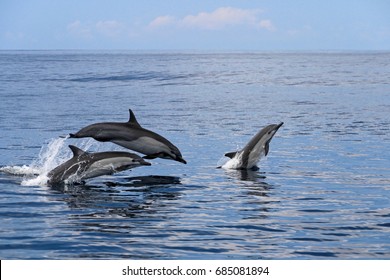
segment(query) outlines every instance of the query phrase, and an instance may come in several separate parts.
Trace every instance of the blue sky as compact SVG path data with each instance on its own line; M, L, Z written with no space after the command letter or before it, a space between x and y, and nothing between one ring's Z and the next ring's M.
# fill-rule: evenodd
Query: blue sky
M248 0L235 1L169 0L164 1L148 0L112 0L108 1L98 0L71 0L67 1L45 0L0 0L0 49L119 49L142 50L282 50L390 50L390 0L357 0L353 1L333 0L320 1L310 0L281 1L277 0L262 1Z

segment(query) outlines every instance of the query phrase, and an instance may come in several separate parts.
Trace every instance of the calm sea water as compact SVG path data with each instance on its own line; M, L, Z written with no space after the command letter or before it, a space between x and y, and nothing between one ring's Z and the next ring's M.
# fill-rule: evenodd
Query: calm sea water
M1 51L0 59L0 258L5 259L258 259L390 259L390 53L189 53ZM153 165L89 180L86 185L51 188L38 181L35 174L70 158L69 143L94 152L121 148L109 143L99 143L91 139L58 138L94 122L127 121L130 107L142 125L163 135L179 147L188 164L159 159L153 161ZM251 137L264 126L283 121L284 125L272 140L268 157L260 162L260 171L230 171L216 168L223 160L223 154L244 146Z

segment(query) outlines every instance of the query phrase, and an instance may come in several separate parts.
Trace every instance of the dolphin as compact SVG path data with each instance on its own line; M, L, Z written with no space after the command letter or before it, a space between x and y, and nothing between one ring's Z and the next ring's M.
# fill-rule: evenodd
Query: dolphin
M98 141L105 142L111 142L134 151L136 151L145 155L144 159L152 159L156 158L171 159L186 164L186 162L183 158L178 148L165 138L158 134L149 130L145 129L140 125L131 109L129 109L130 117L128 122L121 123L117 122L109 122L92 124L83 128L74 134L69 134L70 138L76 138L91 137Z
M224 154L231 159L223 165L222 168L231 169L247 169L258 170L257 164L261 157L262 156L267 156L269 149L269 145L273 137L278 130L283 124L283 122L277 124L272 124L265 127L258 132L246 145L243 149L235 152L231 152Z
M48 173L48 185L54 185L63 183L66 181L71 182L80 182L86 179L92 178L104 175L109 175L118 172L141 166L148 166L152 165L136 154L116 151L92 153L86 152L75 146L69 144L69 147L73 153L73 157L55 168Z

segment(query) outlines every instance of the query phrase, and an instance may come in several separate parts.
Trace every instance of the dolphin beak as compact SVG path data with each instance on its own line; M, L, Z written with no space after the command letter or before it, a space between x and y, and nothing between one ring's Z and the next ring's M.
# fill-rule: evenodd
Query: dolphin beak
M186 164L188 163L181 157L177 157L176 160L176 161Z
M146 161L142 159L141 159L137 161L140 163L138 164L146 166L151 166L151 163Z
M284 123L285 122L281 122L280 125L279 123L275 129L276 132Z

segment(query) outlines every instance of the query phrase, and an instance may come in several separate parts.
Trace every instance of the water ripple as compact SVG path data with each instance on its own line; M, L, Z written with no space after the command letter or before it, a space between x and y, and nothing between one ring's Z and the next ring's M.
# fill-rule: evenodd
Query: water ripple
M3 132L0 142L1 157L0 166L0 257L8 259L291 259L390 259L390 210L389 97L390 53L273 53L191 54L169 53L156 54L121 52L22 52L0 52L0 128ZM53 140L91 123L106 121L126 121L129 108L133 109L142 125L163 135L179 147L189 164L183 166L172 161L156 159L151 167L88 180L85 185L48 187L35 185L20 185L35 176L44 163L42 154ZM286 123L272 140L268 157L261 161L259 171L229 171L218 169L225 153L240 148L258 131L267 124L281 122ZM63 143L55 157L56 164L70 157L67 145L74 144L92 151L120 149L113 144L62 138Z

